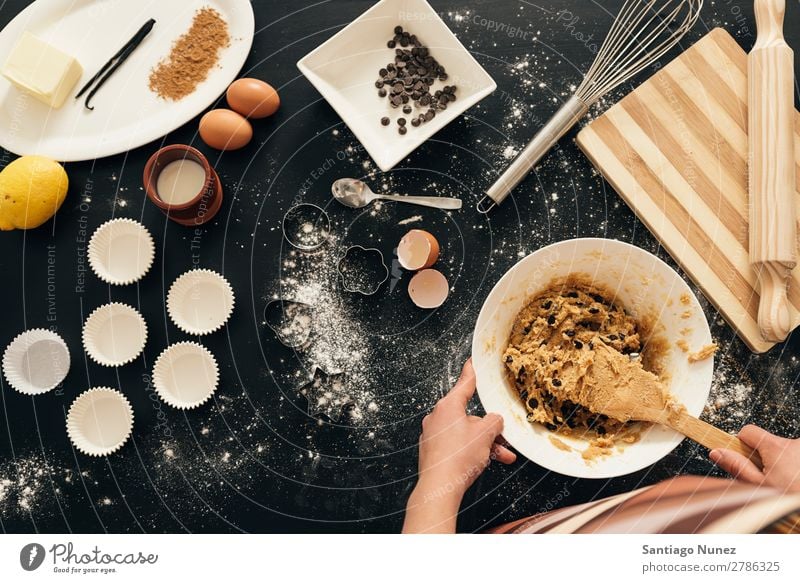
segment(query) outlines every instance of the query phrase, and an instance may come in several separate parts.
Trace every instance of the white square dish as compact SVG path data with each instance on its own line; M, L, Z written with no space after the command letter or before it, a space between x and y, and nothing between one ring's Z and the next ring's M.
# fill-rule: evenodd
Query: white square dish
M298 62L297 66L334 109L355 135L382 171L389 170L446 125L495 90L496 83L454 35L426 0L381 0L346 27ZM394 51L386 46L394 34L393 29L398 25L417 36L430 53L446 70L448 78L446 82L437 81L430 90L440 89L447 84L457 86L456 99L430 121L417 127L409 127L406 135L399 135L396 119L403 115L400 109L393 109L386 98L379 97L375 85L379 70L394 60ZM382 126L380 121L385 115L393 121L387 126ZM416 108L410 117L422 111Z

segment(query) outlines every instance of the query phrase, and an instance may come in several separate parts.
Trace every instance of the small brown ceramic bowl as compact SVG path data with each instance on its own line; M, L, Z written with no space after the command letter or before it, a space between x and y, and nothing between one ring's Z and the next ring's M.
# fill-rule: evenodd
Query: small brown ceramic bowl
M187 145L176 144L164 147L153 154L145 165L143 176L144 185L148 198L170 219L184 226L196 226L204 224L214 218L222 205L223 193L219 177L204 155L196 149ZM206 176L204 186L193 199L181 204L170 204L161 199L158 193L157 186L160 173L171 162L184 159L196 162L202 166Z

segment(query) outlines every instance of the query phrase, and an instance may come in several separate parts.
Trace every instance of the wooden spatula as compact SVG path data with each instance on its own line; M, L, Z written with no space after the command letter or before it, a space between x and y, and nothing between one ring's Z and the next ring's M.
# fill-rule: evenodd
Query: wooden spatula
M656 423L669 427L710 449L723 448L735 451L750 459L759 469L763 468L763 463L758 453L737 438L708 423L690 415L683 406L668 404L665 400L666 391L664 387L653 374L645 370L637 363L628 359L601 342L595 342L595 354L590 374L604 374L604 386L586 396L586 402L580 403L597 413L601 413L616 419L627 420L636 420ZM613 371L613 378L620 379L616 386L609 386L608 375L599 371Z
M793 52L783 38L783 23L786 0L755 0L754 5L758 32L756 41L748 59L749 118L748 123L749 167L749 244L750 262L758 278L760 293L758 320L759 329L765 341L782 342L793 328L787 292L788 281L796 262L795 160L794 153L794 85Z

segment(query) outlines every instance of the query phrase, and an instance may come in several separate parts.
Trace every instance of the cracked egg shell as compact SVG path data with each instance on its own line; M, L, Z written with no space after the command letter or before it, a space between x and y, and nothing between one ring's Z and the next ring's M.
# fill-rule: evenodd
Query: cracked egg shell
M414 271L426 269L434 265L438 259L440 250L439 243L433 235L426 231L418 229L413 229L406 234L399 243L397 251L398 261L403 268L409 270Z
M408 291L409 295L416 306L425 309L434 309L440 307L448 297L449 293L449 285L447 280L443 274L436 270L432 269L426 269L416 273L409 283Z

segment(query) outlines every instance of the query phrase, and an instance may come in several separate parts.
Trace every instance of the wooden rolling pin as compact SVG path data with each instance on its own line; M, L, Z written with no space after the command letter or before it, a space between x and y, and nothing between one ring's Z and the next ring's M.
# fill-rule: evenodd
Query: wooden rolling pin
M785 0L755 0L754 5L757 28L757 38L748 60L749 106L748 134L749 150L749 249L750 261L758 278L760 293L758 324L762 335L766 341L780 342L785 339L793 327L787 291L790 274L796 263L796 247L795 172L793 127L794 105L794 87L793 52L783 38L783 22L785 10Z

